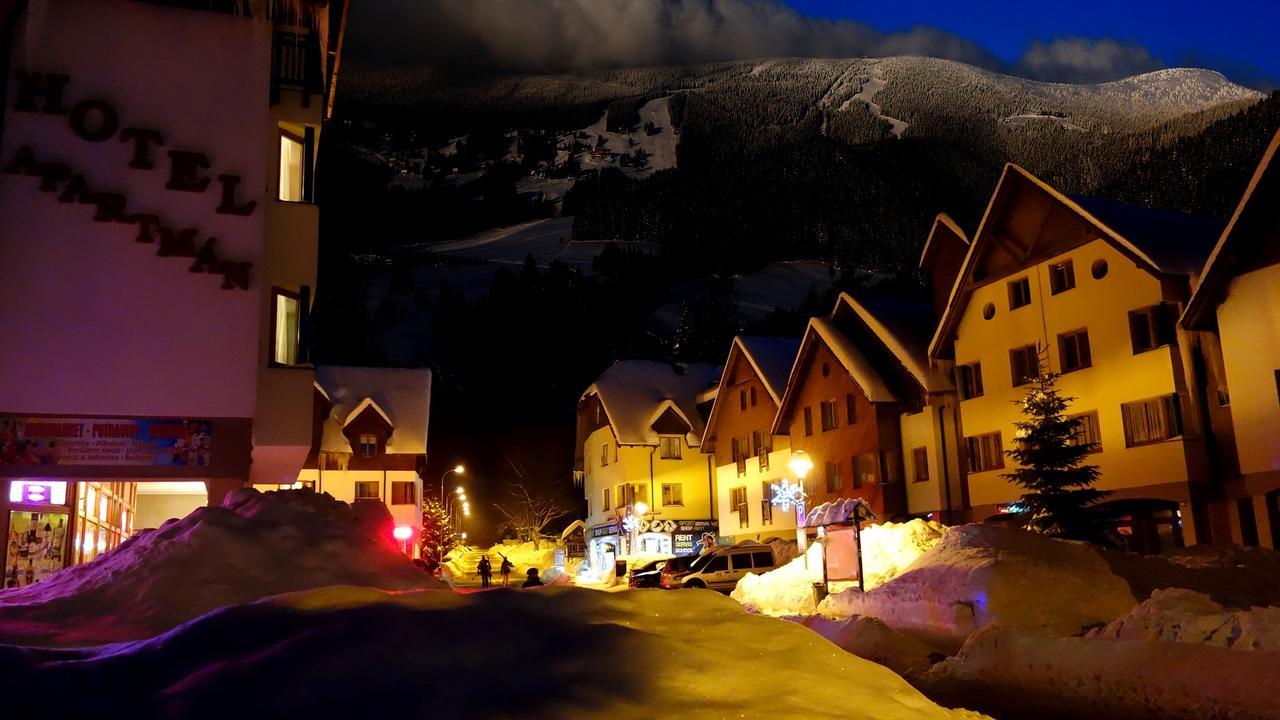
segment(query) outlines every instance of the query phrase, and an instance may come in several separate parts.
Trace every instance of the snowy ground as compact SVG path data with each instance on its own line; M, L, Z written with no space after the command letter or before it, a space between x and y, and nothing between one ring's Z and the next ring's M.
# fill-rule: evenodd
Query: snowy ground
M570 144L576 140L588 146L576 155L583 171L617 168L630 178L645 178L660 170L676 167L678 138L671 123L669 112L669 96L649 101L639 109L639 124L628 132L616 133L607 131L608 116L606 112L592 125L560 138L561 143ZM634 154L637 149L643 151L647 164L642 168L621 165L619 159L622 154ZM594 157L591 152L600 137L606 138L602 148L607 154L603 157ZM656 132L651 136L644 130L646 123L653 123ZM587 138L577 138L578 133L587 134Z
M24 690L6 695L5 709L15 717L33 714L56 696L59 716L134 717L336 717L542 718L854 718L908 720L979 717L935 706L890 670L852 656L798 625L747 614L735 602L711 592L642 591L612 594L569 588L495 591L463 595L441 590L394 595L361 588L339 587L284 596L214 612L163 635L137 643L82 650L27 650L0 646L0 671L10 687Z
M571 236L574 218L569 216L531 221L516 225L486 231L467 238L426 245L413 246L439 256L472 259L480 259L503 264L522 264L528 256L533 256L538 265L545 265L560 251Z

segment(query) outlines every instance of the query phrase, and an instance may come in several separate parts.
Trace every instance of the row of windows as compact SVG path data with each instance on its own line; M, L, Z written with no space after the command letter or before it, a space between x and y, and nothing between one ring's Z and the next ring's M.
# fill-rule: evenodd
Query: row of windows
M747 528L750 524L750 515L747 497L747 490L745 486L730 489L730 511L738 514L740 528ZM770 482L764 480L761 484L761 521L763 525L771 525L773 521L772 488Z
M1176 393L1120 404L1126 449L1180 437L1184 431L1180 403ZM965 437L965 444L969 471L974 473L1005 468L1002 434L998 431ZM1099 452L1103 449L1098 412L1094 410L1068 417L1078 421L1071 445L1088 447L1090 452ZM916 448L915 453L916 479L920 480L920 467L926 465L924 480L927 480L927 456L924 448Z
M637 496L643 498L645 485L623 484L614 487L614 488L602 488L602 511L610 511L613 507L624 508L635 504ZM683 506L683 483L663 483L661 501L663 506Z
M758 430L748 435L731 438L731 454L739 475L746 475L748 457L756 457L761 471L769 468L769 454L772 450L772 436L768 431Z
M753 407L758 404L757 388L753 385L748 389L739 390L740 411L745 411L749 406Z
M836 429L840 423L840 413L838 400L833 399L820 401L819 406L821 429L824 433ZM847 393L845 397L844 417L847 425L851 425L857 423L857 409L856 398L853 393ZM806 406L803 410L803 418L805 436L812 436L814 431L812 407Z
M1166 303L1129 312L1129 322L1132 350L1135 355L1172 343L1174 339L1174 308ZM1067 373L1091 367L1092 359L1088 329L1077 329L1057 335L1060 372ZM1031 382L1039 376L1042 365L1040 351L1036 345L1026 345L1009 350L1011 383L1015 387ZM956 367L956 380L962 399L981 397L984 393L981 363L972 363Z
M863 454L852 458L851 462L852 472L852 489L859 489L869 484L876 482L878 466L876 454ZM827 461L824 467L824 473L826 492L831 493L842 491L844 487L844 483L842 463L838 461Z
M682 454L684 439L679 436L659 436L659 450L658 454L660 459L682 459ZM611 454L613 462L618 460L618 447L610 442L603 442L601 448L601 453L599 457L601 467L607 467L610 463Z
M390 505L402 505L415 504L417 499L416 486L415 481L391 481L390 486L391 492ZM356 481L355 486L355 500L380 500L381 481Z
M1077 287L1073 263L1070 259L1048 265L1051 295L1057 295ZM1029 277L1023 276L1007 282L1009 309L1014 310L1029 305L1032 301ZM1109 267L1105 259L1098 259L1092 264L1091 273L1094 278L1099 280L1106 276ZM983 310L984 318L990 320L994 315L994 306L989 304Z

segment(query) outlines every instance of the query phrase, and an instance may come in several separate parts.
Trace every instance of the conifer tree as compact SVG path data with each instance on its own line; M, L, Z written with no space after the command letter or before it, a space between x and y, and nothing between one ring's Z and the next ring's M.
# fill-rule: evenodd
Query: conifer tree
M452 522L439 502L434 500L425 500L423 507L423 517L422 530L420 538L421 557L429 563L441 562L459 543Z
M1055 387L1059 374L1048 371L1042 357L1040 370L1021 402L1024 419L1015 424L1017 430L1012 449L1004 453L1018 463L1019 468L1002 476L1026 490L1018 502L1028 515L1028 529L1061 538L1105 542L1105 528L1101 517L1090 507L1109 494L1094 487L1100 473L1098 466L1083 464L1090 450L1089 446L1073 442L1080 429L1081 419L1066 417L1065 412L1074 398L1062 396Z

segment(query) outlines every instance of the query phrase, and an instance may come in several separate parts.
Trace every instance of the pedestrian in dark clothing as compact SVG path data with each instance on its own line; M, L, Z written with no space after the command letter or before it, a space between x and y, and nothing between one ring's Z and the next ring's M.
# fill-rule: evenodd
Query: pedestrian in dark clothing
M503 587L509 586L510 575L514 567L510 560L500 553L499 553L502 558L499 571L501 577L502 585Z
M483 556L477 567L477 571L481 578L482 588L487 588L491 587L492 566L487 556Z
M522 585L523 588L537 587L544 585L539 576L539 572L537 568L530 568L527 572L527 579Z

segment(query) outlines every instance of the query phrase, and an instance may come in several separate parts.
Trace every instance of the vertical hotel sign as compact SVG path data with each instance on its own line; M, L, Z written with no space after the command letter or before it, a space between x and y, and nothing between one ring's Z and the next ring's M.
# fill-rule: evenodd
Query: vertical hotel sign
M209 465L212 424L209 420L27 417L1 417L0 422L0 466L160 466L201 467Z

